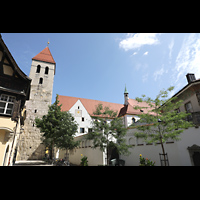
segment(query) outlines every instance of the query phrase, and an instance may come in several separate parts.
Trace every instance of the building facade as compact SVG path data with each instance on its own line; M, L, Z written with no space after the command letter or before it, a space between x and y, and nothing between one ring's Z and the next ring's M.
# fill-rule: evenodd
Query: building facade
M157 144L146 144L141 138L137 138L133 135L137 130L131 126L134 123L138 122L140 118L140 114L148 112L151 108L139 110L132 109L135 106L148 107L148 104L144 102L140 103L133 99L129 99L129 94L125 86L124 97L124 104L117 104L94 100L72 97L63 96L59 95L60 104L62 104L62 110L69 111L75 118L78 124L78 131L74 140L80 140L81 142L78 148L76 148L70 152L69 157L70 162L78 165L80 162L82 154L88 157L88 165L103 165L107 164L106 159L106 154L97 149L91 149L92 141L85 140L84 135L87 134L92 126L92 117L97 105L101 103L104 107L106 106L113 110L118 112L118 117L123 117L124 124L127 129L127 134L125 138L127 143L133 147L129 149L131 153L129 156L125 156L121 155L119 158L125 160L125 166L139 166L139 155L142 154L144 158L148 158L155 162L157 167L161 165L159 153L162 153L161 145ZM187 119L194 122L195 126L187 129L180 135L181 139L180 141L169 140L163 144L168 156L169 166L187 166L200 165L200 128L199 130L200 122L200 79L196 80L194 74L187 74L186 76L188 81L187 85L174 95L175 96L183 100L183 105L179 108L179 112L184 111L190 112L192 116ZM60 151L59 157L64 158L66 153Z
M33 58L32 61L29 78L22 72L6 46L0 35L0 165L12 165L14 160L26 160L43 159L45 155L45 148L41 141L41 134L39 130L35 125L35 118L40 117L48 113L48 107L51 103L56 64L50 51L48 46ZM81 140L79 147L69 152L69 160L74 164L80 165L81 154L88 156L88 166L101 165L107 165L106 153L101 152L99 148L92 149L92 141L86 140L84 136L92 130L93 114L99 104L103 104L103 107L108 107L112 110L117 111L119 117L123 118L124 124L127 129L127 134L125 137L127 143L133 147L130 149L131 155L127 156L120 155L120 159L125 160L125 166L139 166L139 155L141 154L145 157L155 161L157 166L161 165L159 154L162 152L160 144L147 144L141 139L134 137L136 129L131 126L133 123L137 123L140 119L140 114L148 112L150 108L135 111L134 106L149 107L145 102L140 103L133 99L129 98L129 94L127 88L125 87L123 104L119 104L102 101L73 97L59 95L59 100L63 111L69 111L74 117L79 126L74 140ZM183 105L179 108L179 112L186 111L192 114L187 120L192 121L196 126L186 129L181 135L181 141L176 141L170 140L164 143L165 149L168 155L169 163L170 166L176 165L187 166L200 165L200 79L196 79L194 74L186 74L188 84L174 95L183 101ZM65 151L56 151L56 157L65 158ZM106 119L108 124L113 119Z
M15 61L6 45L3 40L0 33L0 166L12 166L16 158L18 143L22 128L24 124L25 116L25 102L29 99L31 79L23 73Z
M92 127L93 117L94 116L93 112L96 111L96 107L100 104L104 107L108 107L112 110L118 112L118 117L122 117L124 122L125 128L132 124L133 121L136 122L139 120L138 114L139 115L143 112L148 112L148 108L141 111L135 110L133 107L137 105L142 106L147 106L146 102L139 103L135 100L129 98L129 94L125 86L124 97L124 104L120 104L88 99L82 98L63 96L59 95L59 100L62 105L62 111L68 111L74 116L76 121L78 124L78 130L74 140L81 140L79 147L74 149L75 150L70 151L69 158L70 162L76 164L80 164L81 154L82 154L88 157L88 165L107 165L107 152L101 152L99 148L92 149L92 141L88 140L85 140L84 136L90 131ZM66 158L65 151L59 151L59 158ZM112 119L105 119L106 123L110 123Z
M195 125L195 126L184 130L180 137L180 141L176 141L170 140L164 143L165 150L168 156L169 166L193 166L200 165L200 128L199 130L200 122L200 79L196 80L195 75L193 74L187 74L186 76L189 83L179 91L172 97L178 97L178 100L183 100L183 104L178 110L179 113L185 111L191 113L191 116L187 118L188 121L192 121ZM131 166L134 165L139 165L139 155L142 154L144 158L148 158L156 162L156 165L161 165L159 153L162 153L161 144L147 144L141 139L137 139L134 135L136 129L132 128L133 127L128 127L126 138L127 144L132 145L131 153L130 156L121 156L121 158L125 160L126 164Z
M48 46L33 58L32 57L32 62L29 77L32 79L30 93L30 99L26 103L26 120L24 125L24 129L21 134L19 146L18 151L17 160L32 160L43 159L45 156L45 148L43 144L41 144L41 134L39 129L35 125L35 118L38 117L40 118L48 113L48 107L51 103L53 87L54 77L56 68L56 64L50 51Z

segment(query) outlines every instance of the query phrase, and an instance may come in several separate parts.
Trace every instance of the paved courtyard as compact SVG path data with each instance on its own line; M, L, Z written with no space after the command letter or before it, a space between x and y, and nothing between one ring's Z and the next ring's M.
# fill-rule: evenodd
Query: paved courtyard
M54 166L49 164L48 164L45 162L41 160L23 160L21 161L16 161L14 165L12 166Z

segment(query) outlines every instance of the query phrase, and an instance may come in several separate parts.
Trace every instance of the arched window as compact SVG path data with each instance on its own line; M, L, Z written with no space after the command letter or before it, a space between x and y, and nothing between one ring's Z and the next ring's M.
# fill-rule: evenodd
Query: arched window
M45 74L48 74L49 70L49 67L46 67L45 70Z
M39 64L37 67L36 73L40 73L41 66Z
M43 78L40 78L39 80L39 84L43 84Z
M129 145L135 146L135 138L131 137L129 140Z
M137 138L137 145L139 146L143 146L144 145L144 141L143 138Z

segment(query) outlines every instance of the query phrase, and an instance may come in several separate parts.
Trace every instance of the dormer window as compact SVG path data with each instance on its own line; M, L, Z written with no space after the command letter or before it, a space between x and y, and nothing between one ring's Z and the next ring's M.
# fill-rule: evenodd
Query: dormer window
M133 124L139 121L140 119L141 118L137 116L133 116L132 118L132 122Z
M0 99L0 114L10 115L12 114L15 98L15 97L3 94L1 94Z

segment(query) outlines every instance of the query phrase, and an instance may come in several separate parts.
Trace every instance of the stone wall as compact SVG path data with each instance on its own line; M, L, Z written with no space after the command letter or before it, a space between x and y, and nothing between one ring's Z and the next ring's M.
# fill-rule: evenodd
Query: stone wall
M48 107L51 103L53 87L54 75L54 69L55 65L53 64L34 60L33 59L29 77L32 79L31 85L30 96L30 100L26 102L26 118L24 124L23 130L19 140L17 160L30 160L41 159L45 157L45 146L40 142L42 142L41 138L42 134L35 124L35 118L37 117L41 118L48 113ZM41 69L40 73L36 73L37 65L41 65ZM44 71L45 67L49 67L49 73L45 75ZM42 84L38 83L40 78L44 78Z

